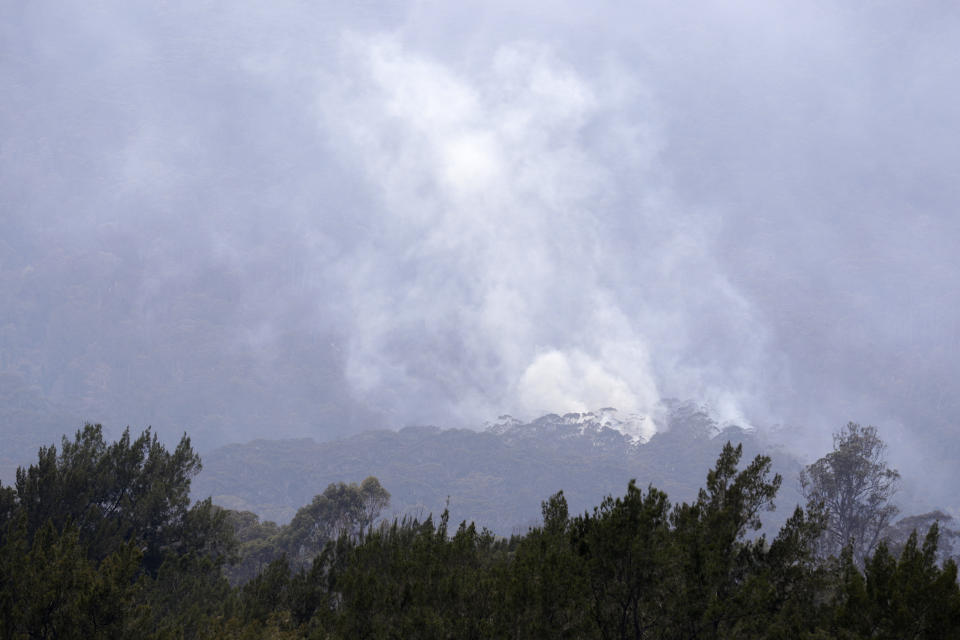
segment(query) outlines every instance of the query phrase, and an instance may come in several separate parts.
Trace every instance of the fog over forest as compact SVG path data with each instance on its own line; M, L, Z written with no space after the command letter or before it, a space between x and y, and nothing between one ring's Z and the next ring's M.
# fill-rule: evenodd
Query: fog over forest
M720 420L773 431L808 460L828 451L831 433L850 420L877 425L905 479L923 484L931 503L955 505L960 409L960 179L960 5L943 2L551 3L139 2L57 2L0 4L0 395L58 417L65 431L96 420L113 432L152 425L169 441L188 431L200 451L251 438L312 437L318 440L414 424L477 428L505 413L521 417L604 408L656 416L667 397L705 402Z

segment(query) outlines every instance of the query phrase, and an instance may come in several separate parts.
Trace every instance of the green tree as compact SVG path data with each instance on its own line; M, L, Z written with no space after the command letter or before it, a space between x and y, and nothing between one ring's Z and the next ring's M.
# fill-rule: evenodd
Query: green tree
M311 503L299 509L290 524L283 528L278 537L279 550L286 553L296 566L307 566L320 552L326 543L342 535L356 536L369 529L384 507L389 504L390 494L375 477L368 477L359 486L355 483L347 484L342 482L330 484L323 493L315 496Z
M749 588L743 602L744 615L737 625L745 637L760 637L770 640L789 640L805 637L819 627L824 617L823 594L828 591L829 577L819 564L815 555L816 543L823 530L823 513L806 511L797 506L793 514L782 527L747 579Z
M281 530L277 524L271 521L262 522L255 513L248 511L237 511L224 509L224 513L238 546L237 553L239 558L237 563L223 567L228 579L233 586L242 585L253 578L268 565L277 558L280 551L277 545L277 538Z
M852 422L833 437L833 451L806 467L800 474L801 491L811 507L823 509L826 517L826 527L820 542L822 555L838 555L847 544L852 546L854 562L860 567L880 541L884 530L899 510L890 502L897 489L900 474L886 465L886 444L878 437L876 428L872 426L863 427Z
M114 444L105 442L100 425L86 425L73 440L64 437L59 453L54 446L41 448L36 464L18 470L15 490L0 489L0 638L43 637L147 637L152 632L187 638L206 635L212 622L222 616L230 587L220 572L224 564L235 556L232 530L223 511L208 500L189 506L190 480L201 464L186 435L172 452L167 450L149 430L132 440L128 429Z
M862 573L855 563L851 546L841 552L838 583L832 604L833 619L828 629L833 637L898 639L903 638L930 639L960 638L960 587L957 582L957 566L949 559L941 568L937 562L938 527L934 523L921 546L915 531L909 538L898 559L891 554L884 543L880 542L872 556L866 558Z
M663 637L720 638L752 623L751 617L758 613L754 604L758 597L756 576L764 572L766 543L764 536L755 536L762 526L760 512L773 509L773 500L781 483L780 475L769 476L771 461L767 456L757 456L743 471L737 469L742 453L742 444L735 447L728 441L719 455L715 468L708 472L706 487L700 491L696 502L677 506L670 517L674 530L674 541L669 552L678 566L668 583L672 591L670 599L673 610L668 624L670 629Z
M172 452L168 451L148 428L134 440L126 429L118 441L109 444L104 440L102 426L87 424L72 441L64 436L59 454L54 446L40 448L37 463L17 470L16 488L18 509L25 514L30 537L49 520L59 531L70 521L77 527L81 541L92 559L102 559L124 542L135 539L144 547L143 567L154 576L168 552L183 552L189 519L196 527L200 516L190 517L190 480L201 468L199 456L194 452L185 434Z
M28 544L25 524L22 520L15 529L9 531L0 553L0 638L117 638L143 636L149 628L149 607L141 602L143 579L137 577L141 558L140 550L133 544L124 544L99 562L90 561L76 527L68 524L61 532L49 521L34 534L32 544Z
M595 631L595 620L591 613L591 595L586 562L576 552L571 538L572 524L566 500L562 490L542 503L542 526L530 530L526 536L515 538L512 545L514 549L509 568L500 579L500 590L503 594L498 612L500 634L505 637L519 638L587 638Z
M672 533L669 529L670 507L666 494L652 487L644 494L631 479L625 496L616 498L606 497L591 515L576 518L572 525L573 544L584 561L590 589L590 610L602 638L647 638L669 622L664 618L670 614L663 607L669 574L672 569L669 551Z

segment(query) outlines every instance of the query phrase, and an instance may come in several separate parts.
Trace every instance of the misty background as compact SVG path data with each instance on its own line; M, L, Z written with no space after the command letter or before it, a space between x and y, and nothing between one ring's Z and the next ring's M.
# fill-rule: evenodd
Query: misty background
M960 442L956 380L960 379L960 180L960 7L952 3L667 3L458 3L174 2L156 3L56 2L0 5L0 383L6 447L47 444L86 421L102 422L114 432L151 425L170 440L187 430L200 450L259 437L336 438L369 429L421 424L477 428L505 413L525 418L605 407L656 417L667 397L707 403L719 420L768 430L810 460L830 449L830 435L849 420L876 425L891 447L891 464L923 484L929 501L953 505Z

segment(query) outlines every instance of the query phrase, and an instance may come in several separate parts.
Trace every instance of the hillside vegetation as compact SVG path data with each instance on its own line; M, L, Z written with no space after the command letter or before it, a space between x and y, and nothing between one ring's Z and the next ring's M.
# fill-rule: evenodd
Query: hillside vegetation
M298 511L290 526L263 525L254 517L216 507L210 500L189 504L190 481L201 465L186 436L170 452L149 432L106 443L100 427L88 425L73 438L41 451L35 464L18 471L15 487L0 487L0 638L826 638L960 638L960 592L955 561L938 557L940 527L935 521L926 532L912 531L895 553L883 540L858 561L850 547L826 556L818 542L837 520L818 503L795 509L774 537L757 534L783 481L765 455L744 460L742 445L724 444L695 499L674 504L665 492L633 483L581 515L571 513L564 491L543 500L539 525L507 539L465 522L453 527L448 514L376 522L390 495L373 477L359 485L333 484ZM228 567L241 566L256 551L263 561L251 578L228 582ZM833 454L844 454L864 431L853 425ZM875 504L857 507L878 514Z
M677 403L666 417L666 429L644 444L593 419L593 414L547 415L530 423L506 422L481 431L445 430L434 427L410 427L397 431L372 431L336 441L318 443L309 439L287 440L261 440L218 448L204 455L204 469L194 482L194 497L212 496L215 502L229 508L256 513L264 520L287 523L299 508L331 483L347 480L357 482L374 475L392 492L390 514L420 517L449 508L452 519L474 521L500 535L521 532L536 521L541 500L562 487L572 513L589 510L607 495L619 493L631 478L641 486L653 484L678 500L695 500L704 469L711 467L723 442L742 443L747 457L772 449L756 432L733 427L722 429L705 411L691 403ZM777 451L773 470L790 479L780 493L781 507L771 520L778 525L801 500L795 480L802 465L786 452Z

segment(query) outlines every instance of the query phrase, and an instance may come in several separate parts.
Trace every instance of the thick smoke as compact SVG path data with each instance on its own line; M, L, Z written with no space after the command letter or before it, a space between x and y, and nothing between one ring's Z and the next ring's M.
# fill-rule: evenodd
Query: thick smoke
M659 153L659 126L633 76L621 67L610 67L589 80L568 65L548 47L526 43L504 45L476 63L460 70L414 50L395 37L345 37L337 75L320 78L320 126L338 143L337 156L354 159L379 201L358 215L371 236L343 262L353 324L348 344L346 375L365 403L379 406L399 420L443 420L466 424L504 410L529 416L547 411L579 411L605 406L650 413L658 406L661 388L673 385L676 393L730 396L747 381L689 349L692 317L746 348L734 357L734 369L751 370L763 334L746 303L723 277L713 259L711 221L678 209L653 169ZM696 281L698 293L680 291L667 282Z
M506 411L520 416L609 406L649 414L668 396L706 401L722 420L770 426L811 456L829 447L828 434L850 419L878 425L904 472L921 462L941 485L953 481L956 435L960 264L958 101L960 10L949 4L702 3L568 4L323 4L288 1L264 3L7 3L0 11L0 372L72 417L192 432L203 446L264 435L330 437L369 427L425 422L472 427Z

